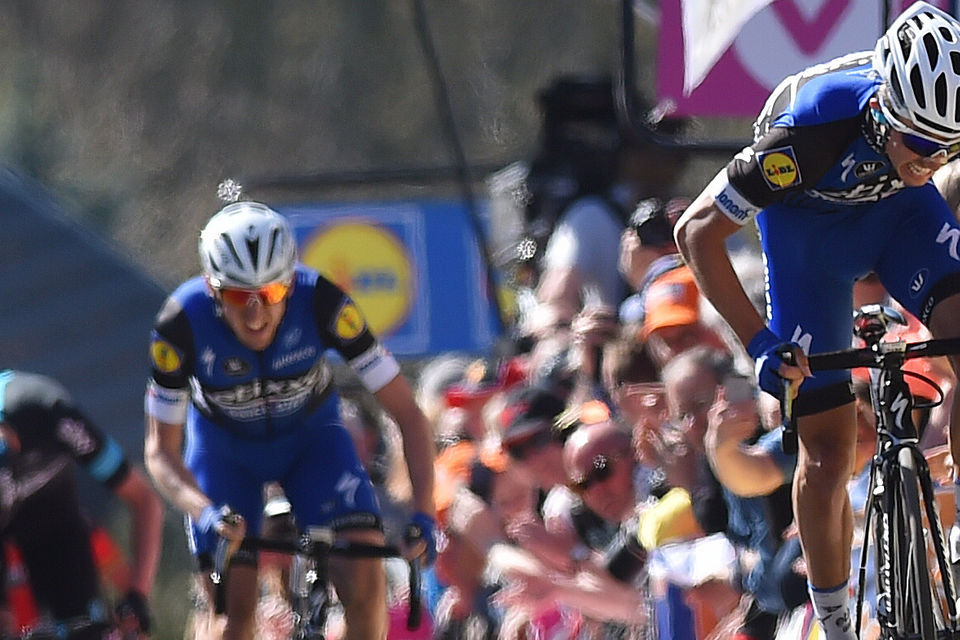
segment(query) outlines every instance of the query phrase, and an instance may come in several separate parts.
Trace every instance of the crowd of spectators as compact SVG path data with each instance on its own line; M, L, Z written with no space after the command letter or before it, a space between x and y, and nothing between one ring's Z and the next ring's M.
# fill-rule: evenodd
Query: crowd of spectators
M435 638L639 638L768 640L805 637L811 630L804 564L792 517L791 492L795 456L783 453L777 400L757 391L750 360L724 323L701 296L674 243L672 228L689 201L673 189L670 171L680 172L681 158L658 164L656 190L644 176L644 153L622 143L608 164L612 179L580 195L569 184L565 206L554 206L552 234L537 230L544 251L531 253L522 268L529 293L522 305L513 353L493 361L444 356L426 365L420 374L420 399L433 420L439 452L436 465L438 522L441 533L438 562L428 574ZM875 436L867 383L858 378L858 476L872 456ZM749 249L736 257L737 271L757 308L764 306L763 265ZM918 417L928 424L924 441L932 451L945 440L944 416L935 413ZM870 276L857 285L858 304L890 301ZM948 368L933 362L923 371L952 393L954 382ZM907 340L925 335L916 322L905 330ZM543 101L557 111L557 85Z

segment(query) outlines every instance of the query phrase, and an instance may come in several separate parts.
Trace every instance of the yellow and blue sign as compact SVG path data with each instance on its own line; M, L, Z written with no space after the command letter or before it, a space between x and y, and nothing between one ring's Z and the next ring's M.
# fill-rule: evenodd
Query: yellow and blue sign
M301 262L319 271L349 294L363 312L372 331L379 336L389 336L405 321L413 304L414 270L413 259L403 243L388 229L381 226L374 220L352 220L348 219L322 226L304 242L301 251ZM353 316L362 317L355 310L345 306L337 320L337 330L344 339L355 337L363 329L362 324L354 328Z
M276 209L290 219L299 240L301 262L317 270L347 292L356 303L356 309L349 304L338 313L335 330L345 339L362 330L362 318L397 356L419 357L452 350L487 354L493 344L499 326L487 293L486 275L479 246L464 204L454 200L419 200L415 201L374 201L275 205Z

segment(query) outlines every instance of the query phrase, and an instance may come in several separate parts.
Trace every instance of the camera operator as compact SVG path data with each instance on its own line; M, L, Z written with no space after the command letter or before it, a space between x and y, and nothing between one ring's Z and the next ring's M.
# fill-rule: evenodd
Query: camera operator
M540 153L532 163L526 184L531 197L526 210L527 237L537 248L529 257L541 267L536 288L536 305L527 319L527 333L541 338L569 326L570 321L584 307L586 292L593 292L597 304L615 308L628 293L617 267L617 256L608 249L616 244L639 197L668 190L687 160L685 154L661 151L634 139L619 126L614 100L613 81L608 77L560 77L538 96L543 118ZM658 130L674 134L684 123L666 119L656 125Z

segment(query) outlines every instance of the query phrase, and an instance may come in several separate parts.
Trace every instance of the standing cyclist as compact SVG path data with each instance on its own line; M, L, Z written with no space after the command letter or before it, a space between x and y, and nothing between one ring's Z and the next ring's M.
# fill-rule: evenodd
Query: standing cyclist
M74 404L67 391L57 382L45 376L13 370L0 371L0 538L16 542L25 563L35 600L43 612L58 623L81 617L96 621L108 619L100 597L98 574L90 544L90 528L79 503L73 461L120 498L130 511L132 556L130 587L119 606L121 618L132 613L144 633L150 630L148 599L152 589L161 547L163 504L141 472L128 464L117 442L93 425ZM20 629L9 628L9 611L3 602L0 634L18 634ZM100 638L92 628L85 637Z
M395 360L371 334L357 306L344 292L314 271L296 263L296 240L286 219L261 203L241 202L228 205L210 219L199 239L203 275L184 282L169 298L158 315L151 342L152 374L146 393L146 466L161 492L188 516L188 539L201 571L207 573L218 534L234 541L260 528L262 484L279 481L291 503L299 526L323 525L333 527L341 538L371 544L384 544L375 492L338 414L338 399L323 352L334 347L400 426L414 493L415 513L412 519L427 546L428 556L433 553L433 443L428 424ZM386 625L385 578L381 560L353 559L332 562L333 581L345 606L349 639L383 639ZM252 638L257 589L256 559L235 556L228 583L226 639ZM223 517L227 506L242 517L238 525Z
M874 51L852 54L806 70L783 81L768 100L755 125L755 142L733 158L683 215L676 229L677 241L702 290L729 323L755 361L760 384L765 391L779 396L782 379L790 380L799 392L795 407L799 422L799 457L794 486L794 510L806 559L811 598L828 640L854 638L847 593L852 529L851 509L845 486L852 472L856 430L855 406L848 372L823 372L811 377L805 353L849 348L852 334L852 288L855 280L874 270L892 296L923 321L937 337L960 337L960 227L929 177L960 149L960 22L925 2L917 2L897 18L878 42ZM766 263L768 304L766 321L754 310L738 280L725 249L724 240L756 216ZM960 462L960 412L955 402L951 432L952 458ZM789 365L776 355L785 344L793 352L797 365ZM960 359L952 358L953 369L960 370Z

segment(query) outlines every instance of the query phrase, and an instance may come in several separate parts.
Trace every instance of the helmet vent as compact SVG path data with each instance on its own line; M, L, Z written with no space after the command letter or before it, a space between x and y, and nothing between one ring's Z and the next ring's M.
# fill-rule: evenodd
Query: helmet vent
M891 83L890 88L893 95L897 104L903 104L904 100L904 96L902 88L899 79L898 75L892 75L890 79Z
M246 241L247 249L251 258L251 262L254 267L259 264L259 238L247 238Z
M960 52L955 51L951 51L949 56L951 65L954 73L960 76Z
M937 111L941 116L945 116L947 108L946 104L947 98L947 93L946 78L944 74L940 74L935 83L935 93L936 107Z
M925 50L926 48L927 59L929 62L929 67L931 70L935 69L938 63L939 53L936 38L932 33L927 33L922 39Z
M229 250L236 265L241 265L242 263L240 256L229 235L223 232L220 237L224 242L226 246Z
M273 259L278 247L282 240L280 236L280 229L275 228L271 234L269 248L269 253L266 262L268 264L272 263Z
M912 46L912 38L909 30L905 27L898 35L897 42L900 48L900 53L901 57L906 58L909 56Z
M940 27L939 30L942 38L948 42L956 42L955 37L953 33L948 29L944 27Z
M910 76L910 82L914 95L914 97L920 109L926 109L926 102L923 89L923 81L921 72L918 66L914 66L911 71Z

